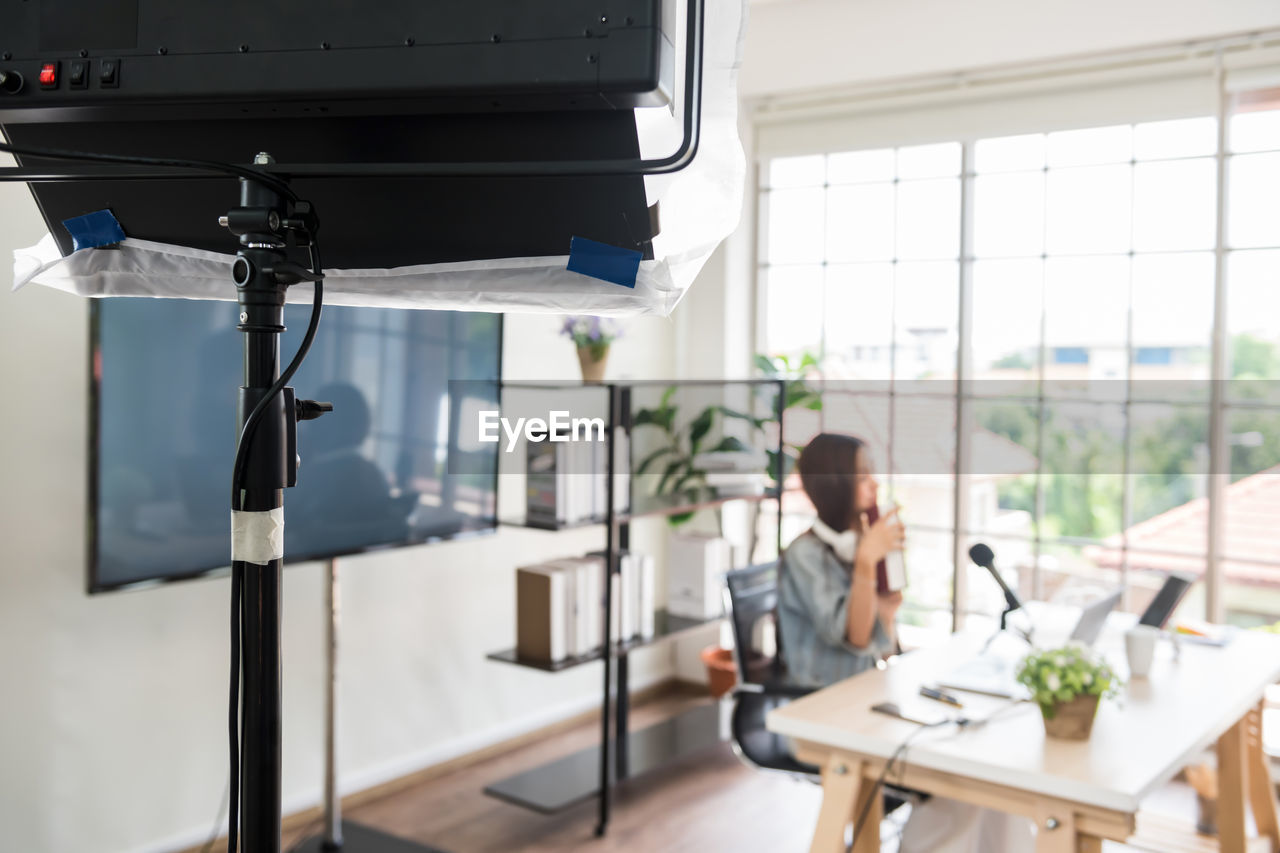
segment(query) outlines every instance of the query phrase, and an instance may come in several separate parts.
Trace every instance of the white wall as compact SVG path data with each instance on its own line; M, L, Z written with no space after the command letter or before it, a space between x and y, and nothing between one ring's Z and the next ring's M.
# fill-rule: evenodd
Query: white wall
M170 849L204 840L225 790L229 583L225 578L89 597L85 593L87 302L36 286L11 295L8 261L0 278L0 478L0 822L5 850L66 852ZM343 790L357 790L595 706L603 678L598 664L553 676L484 660L485 653L514 644L514 565L601 547L603 529L558 534L506 529L493 536L344 559L340 754ZM285 569L283 609L284 801L288 811L318 802L321 773L322 566L309 564ZM510 378L576 378L579 369L570 342L556 337L557 317L508 317L504 361ZM636 319L611 356L610 377L671 376L674 323L665 319ZM36 241L44 229L26 187L4 183L0 188L0 258ZM652 683L672 675L674 650L660 645L633 656L632 684Z
M1002 65L1248 32L1280 26L1280 5L1273 0L1128 0L1119 3L1106 0L969 0L790 0L752 5L740 91L747 97Z

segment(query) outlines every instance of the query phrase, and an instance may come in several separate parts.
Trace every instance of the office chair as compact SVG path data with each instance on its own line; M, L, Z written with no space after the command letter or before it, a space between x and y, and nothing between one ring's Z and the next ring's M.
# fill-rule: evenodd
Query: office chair
M771 710L809 693L815 689L788 684L780 642L776 643L776 651L761 647L762 625L775 622L779 580L777 563L773 562L727 572L725 577L724 602L734 636L734 651L738 680L732 695L734 702L730 726L731 742L735 754L750 767L787 773L814 782L820 781L820 768L797 760L792 754L786 739L765 729L765 716ZM883 813L888 814L906 802L906 792L885 788Z

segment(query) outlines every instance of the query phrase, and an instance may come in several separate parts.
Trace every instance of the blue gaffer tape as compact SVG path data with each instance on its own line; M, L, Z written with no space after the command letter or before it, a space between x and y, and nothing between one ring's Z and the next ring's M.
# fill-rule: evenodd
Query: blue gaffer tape
M73 240L73 247L76 251L87 248L95 248L121 242L126 236L121 226L110 210L105 209L62 221Z
M567 270L628 287L634 288L642 255L639 251L625 249L574 236L571 240Z

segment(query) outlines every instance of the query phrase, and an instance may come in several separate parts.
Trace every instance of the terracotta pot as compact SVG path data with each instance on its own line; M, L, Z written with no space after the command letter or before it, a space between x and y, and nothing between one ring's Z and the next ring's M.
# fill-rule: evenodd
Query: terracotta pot
M737 673L732 649L728 649L717 646L710 646L703 649L700 656L708 670L710 692L713 699L718 699L730 692L736 684Z
M600 382L604 381L604 375L608 354L608 346L600 348L586 347L578 347L577 351L584 382Z
M1095 695L1080 695L1069 701L1058 703L1052 717L1044 716L1045 731L1048 736L1072 740L1084 740L1089 738L1099 703L1099 697Z

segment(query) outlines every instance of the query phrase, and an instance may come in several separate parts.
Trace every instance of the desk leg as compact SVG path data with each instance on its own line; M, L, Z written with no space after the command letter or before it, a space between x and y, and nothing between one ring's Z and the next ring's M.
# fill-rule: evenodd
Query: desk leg
M1217 745L1219 788L1218 823L1221 853L1243 853L1246 849L1246 792L1248 776L1248 766L1246 760L1246 741L1245 732L1248 714L1225 732L1219 739Z
M883 806L883 790L877 790L876 779L863 775L860 779L853 817L854 821L867 809L865 824L860 830L855 822L854 829L857 839L850 853L880 853L882 841L879 830L884 817ZM868 810L868 798L872 801Z
M833 753L828 759L822 771L823 799L809 853L846 853L845 832L852 818L859 791L863 768L862 763Z
M1100 849L1100 844L1091 847L1077 836L1074 812L1060 804L1051 804L1043 803L1037 806L1036 827L1036 853L1076 853Z
M1250 803L1259 835L1271 840L1272 849L1280 852L1280 822L1277 815L1277 805L1268 762L1263 749L1262 730L1262 702L1245 717L1246 761Z

